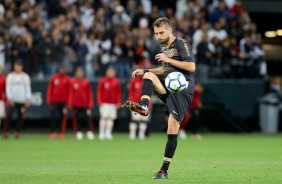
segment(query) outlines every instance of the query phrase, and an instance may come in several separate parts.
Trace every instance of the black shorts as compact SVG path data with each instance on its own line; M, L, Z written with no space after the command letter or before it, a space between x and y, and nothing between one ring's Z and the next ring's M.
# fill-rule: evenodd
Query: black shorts
M165 111L165 112L167 115L172 114L175 119L181 123L184 118L185 114L188 110L189 107L192 102L193 96L194 95L189 92L188 93L188 89L184 89L182 92L178 93L172 93L170 92L166 89L164 80L159 76L158 77L159 79L162 84L166 90L167 93L163 95L158 94L155 92L160 99L166 104Z

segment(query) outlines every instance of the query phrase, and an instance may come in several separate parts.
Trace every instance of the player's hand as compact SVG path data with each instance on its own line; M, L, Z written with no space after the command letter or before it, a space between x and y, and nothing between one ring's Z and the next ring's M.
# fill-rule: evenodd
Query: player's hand
M24 114L26 111L26 107L21 107L21 109L20 109L22 114Z
M155 57L156 60L160 62L160 61L163 62L169 63L170 58L165 55L164 53L159 53L161 54L157 54Z
M137 69L133 71L132 74L132 78L135 78L136 76L140 76L144 75L144 73L143 69Z
M66 107L64 108L63 109L63 113L64 115L68 113L68 108Z
M30 102L29 101L25 101L24 106L26 108L28 108L30 106Z
M90 116L92 111L91 110L89 107L86 111L86 113L89 117Z
M14 101L13 100L9 100L8 102L9 106L14 106Z

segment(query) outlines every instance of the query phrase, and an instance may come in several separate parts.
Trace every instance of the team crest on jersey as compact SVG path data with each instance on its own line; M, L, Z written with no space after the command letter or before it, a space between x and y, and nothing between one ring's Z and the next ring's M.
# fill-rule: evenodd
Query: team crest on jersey
M110 85L107 81L104 85L105 90L106 89L110 88Z
M73 85L74 89L78 89L79 88L79 84L76 83Z
M54 85L59 85L60 81L59 79L55 79L54 81Z

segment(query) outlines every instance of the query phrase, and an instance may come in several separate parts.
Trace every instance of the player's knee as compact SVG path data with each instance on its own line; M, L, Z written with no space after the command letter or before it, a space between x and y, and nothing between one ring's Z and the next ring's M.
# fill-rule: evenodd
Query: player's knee
M178 133L178 129L176 127L172 126L168 126L167 133L168 134L177 134Z
M153 81L155 76L156 75L150 72L146 72L143 77L145 79L149 79Z

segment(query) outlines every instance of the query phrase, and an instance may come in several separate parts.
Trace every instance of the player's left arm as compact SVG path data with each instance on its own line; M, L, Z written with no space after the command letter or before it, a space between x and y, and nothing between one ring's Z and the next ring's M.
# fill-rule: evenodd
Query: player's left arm
M159 61L165 62L170 64L174 66L183 70L186 70L190 72L194 72L196 68L195 63L194 57L192 53L191 47L192 46L188 45L187 41L183 39L183 40L177 42L176 44L176 48L180 56L181 60L176 60L168 57L163 53L157 54L155 58Z

